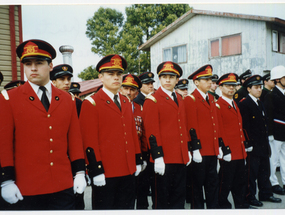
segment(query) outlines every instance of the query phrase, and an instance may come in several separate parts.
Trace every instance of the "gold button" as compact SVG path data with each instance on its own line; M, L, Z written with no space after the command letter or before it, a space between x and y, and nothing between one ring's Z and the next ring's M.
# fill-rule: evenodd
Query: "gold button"
M182 134L179 135L182 136Z
M180 119L177 120L180 122Z
M197 144L200 144L200 142L197 142Z
M127 140L126 143L127 145Z
M53 150L50 150L50 153L53 153Z
M242 135L241 136L242 138Z
M53 162L51 162L50 165L53 166Z
M181 125L179 128L181 129Z
M216 130L214 130L214 133L216 133Z
M49 119L50 115L50 114L48 114L47 116Z
M128 153L128 150L126 150L126 153Z
M212 124L215 126L215 123Z
M122 125L125 127L125 124Z
M160 152L157 153L160 154Z
M54 139L50 138L50 142L53 142L53 140Z
M126 135L126 131L124 134Z
M90 153L90 149L88 149L89 154Z
M101 165L98 165L99 170L101 167Z
M213 117L212 118L213 120Z
M52 128L52 126L49 126L50 131Z
M180 142L183 143L183 141Z
M2 175L5 175L3 172Z
M216 140L216 137L213 138Z

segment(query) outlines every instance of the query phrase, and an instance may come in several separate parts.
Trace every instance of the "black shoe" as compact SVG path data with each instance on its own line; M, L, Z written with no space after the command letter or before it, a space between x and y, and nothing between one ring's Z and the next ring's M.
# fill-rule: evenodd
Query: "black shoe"
M252 207L250 204L249 207L246 209L258 209L256 207Z
M274 185L276 186L272 186L272 192L276 194L283 195L285 195L285 193L284 189L279 186L280 185Z
M254 199L246 201L251 205L258 207L264 206L262 205L264 204L256 199Z
M261 199L258 200L263 201L264 201L276 203L280 203L283 201L279 198L275 198L274 196L271 196L266 199L259 198Z

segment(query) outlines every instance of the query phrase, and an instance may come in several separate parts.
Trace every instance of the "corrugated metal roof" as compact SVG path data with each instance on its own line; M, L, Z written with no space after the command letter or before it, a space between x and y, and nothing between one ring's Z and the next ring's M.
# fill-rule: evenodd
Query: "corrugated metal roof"
M81 94L80 92L79 96L83 96L94 92L97 91L98 88L103 85L100 79L99 78L97 79L90 80L79 82L78 83L80 84L80 88Z
M224 12L219 12L204 10L198 10L192 9L183 15L151 38L139 47L139 50L149 51L151 46L158 41L179 27L190 19L196 15L202 15L217 16L228 17L244 19L256 20L260 21L271 22L282 25L285 25L285 20L280 19L275 17L271 17L254 15L249 15L232 13Z

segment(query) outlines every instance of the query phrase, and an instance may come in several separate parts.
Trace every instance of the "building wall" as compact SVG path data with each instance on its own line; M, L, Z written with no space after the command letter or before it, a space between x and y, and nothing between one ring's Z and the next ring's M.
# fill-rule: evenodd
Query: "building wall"
M0 87L0 90L2 90L4 85L11 81L12 81L12 60L11 51L15 52L15 50L11 50L11 37L10 26L11 28L9 13L9 5L1 5L0 8L0 70L2 73L4 77L4 79ZM14 18L15 32L14 30L16 46L19 45L21 37L19 31L20 33L19 14L20 6L14 6ZM21 74L20 63L18 59L16 59L17 75L17 79L21 79Z
M196 15L171 33L156 43L151 48L151 70L156 73L156 66L163 61L163 48L171 47L179 45L187 44L187 55L188 62L180 65L182 68L184 73L183 78L186 78L200 67L206 64L211 64L213 67L213 73L220 75L230 72L234 72L240 74L248 69L252 70L254 74L263 74L262 71L268 68L268 61L266 59L268 47L267 46L268 31L266 23L263 21L248 20L228 17L223 17L204 15ZM242 54L240 55L214 58L209 58L209 39L210 39L241 33L242 47ZM195 88L191 84L191 89Z

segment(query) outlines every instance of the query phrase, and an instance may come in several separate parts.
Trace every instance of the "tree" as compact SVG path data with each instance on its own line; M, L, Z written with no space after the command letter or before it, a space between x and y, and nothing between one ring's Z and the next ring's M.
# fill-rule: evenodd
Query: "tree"
M175 20L191 9L189 5L185 4L135 4L125 8L126 18L127 16L125 23L123 14L115 10L108 8L105 9L101 7L97 12L95 12L93 17L87 21L87 28L86 35L91 41L92 47L91 51L102 56L102 57L109 54L120 54L125 58L128 64L128 69L124 73L141 73L146 71L150 71L150 53L146 51L139 51L138 47Z
M82 79L83 80L90 80L98 78L99 73L96 70L95 66L92 65L86 68L81 72L78 75L78 77Z

